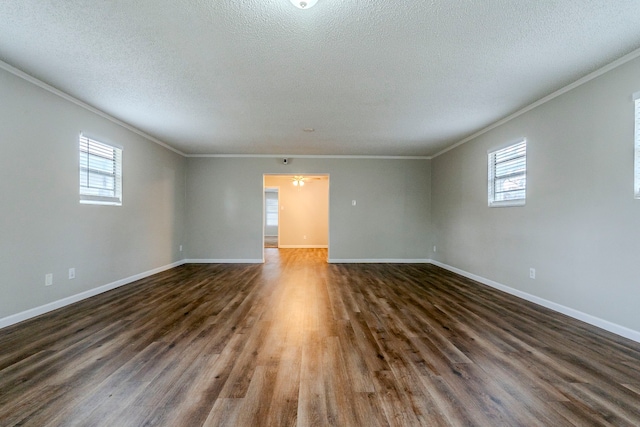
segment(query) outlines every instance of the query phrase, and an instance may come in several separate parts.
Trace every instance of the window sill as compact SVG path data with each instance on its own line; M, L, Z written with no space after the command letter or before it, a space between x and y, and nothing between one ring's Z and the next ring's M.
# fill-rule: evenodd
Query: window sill
M122 202L110 201L105 201L85 200L80 200L80 204L91 205L96 205L117 206L122 206Z
M507 201L489 202L488 206L492 208L509 207L520 207L525 206L526 202L526 200L523 199L519 200Z

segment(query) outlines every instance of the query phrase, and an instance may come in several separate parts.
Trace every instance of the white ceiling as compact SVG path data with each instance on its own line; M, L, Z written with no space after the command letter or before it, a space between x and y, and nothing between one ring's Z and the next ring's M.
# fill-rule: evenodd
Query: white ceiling
M640 47L640 2L636 0L395 0L319 0L314 8L300 11L287 0L3 0L0 4L0 60L27 73L188 154L241 154L429 156Z

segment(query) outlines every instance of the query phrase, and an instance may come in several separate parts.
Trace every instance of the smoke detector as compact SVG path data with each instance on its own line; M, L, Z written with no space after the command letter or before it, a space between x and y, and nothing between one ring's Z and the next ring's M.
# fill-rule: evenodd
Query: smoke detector
M292 4L300 9L308 9L312 7L316 4L318 0L290 0Z

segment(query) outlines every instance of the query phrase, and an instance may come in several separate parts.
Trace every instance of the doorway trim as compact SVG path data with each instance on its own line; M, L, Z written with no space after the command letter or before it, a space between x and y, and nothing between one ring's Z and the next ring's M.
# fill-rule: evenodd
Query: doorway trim
M262 182L262 234L261 238L262 248L262 262L265 263L265 252L264 241L266 218L266 205L265 190L269 188L278 188L278 206L279 210L278 229L278 247L280 247L280 237L281 233L280 228L281 223L280 218L281 205L280 204L280 198L281 194L279 186L266 186L265 182L267 177L280 177L311 176L327 177L327 263L330 259L331 243L331 206L330 202L331 198L331 182L330 173L295 172L297 173L263 173Z

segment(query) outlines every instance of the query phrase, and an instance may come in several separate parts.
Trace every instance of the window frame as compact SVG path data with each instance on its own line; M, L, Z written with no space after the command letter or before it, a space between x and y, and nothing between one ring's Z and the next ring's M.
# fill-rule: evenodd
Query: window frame
M279 199L273 199L265 198L265 227L279 227ZM269 222L269 218L275 218L275 224ZM272 201L276 202L270 205L270 203L268 203ZM273 208L271 212L269 208Z
M78 174L79 202L82 204L122 206L122 170L123 148L116 144L104 142L91 136L81 133L78 139ZM92 187L88 185L92 177L95 178L100 176L113 179L113 190L103 189L99 187ZM96 167L92 168L90 166L91 147L94 149L93 158L101 158L106 165L113 163L112 170L108 171L103 168ZM104 154L108 151L112 151L112 155L108 156L102 156L98 154L101 149ZM109 195L103 194L107 191L112 191L114 195ZM86 166L82 166L84 157ZM88 184L83 186L83 181Z
M640 199L640 91L633 94L634 110L634 199Z
M526 202L527 174L527 139L524 137L512 142L508 143L495 148L490 149L487 153L488 175L488 207L510 207L525 206ZM512 159L496 163L495 157L501 152L506 151L520 144L524 144L524 171L524 182L523 195L521 198L504 200L496 200L495 182L496 180L496 166L500 163L504 163Z

